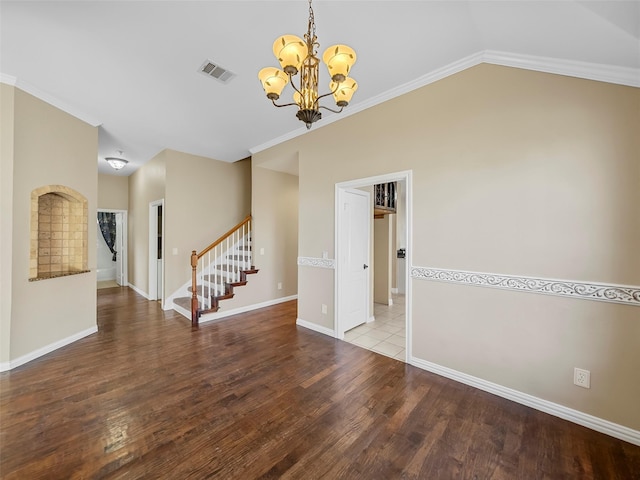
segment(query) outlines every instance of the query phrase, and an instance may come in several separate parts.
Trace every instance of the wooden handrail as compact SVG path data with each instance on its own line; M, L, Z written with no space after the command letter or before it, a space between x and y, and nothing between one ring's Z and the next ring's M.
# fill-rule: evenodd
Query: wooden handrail
M227 232L212 243L201 252L197 254L197 259L199 259L205 254L223 242L224 240L241 227L249 222L252 218L251 214Z

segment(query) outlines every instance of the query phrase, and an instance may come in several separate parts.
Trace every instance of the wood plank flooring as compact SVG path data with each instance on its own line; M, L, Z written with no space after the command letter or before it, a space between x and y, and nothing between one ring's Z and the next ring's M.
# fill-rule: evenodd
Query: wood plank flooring
M276 479L625 479L640 479L640 448L391 359L297 326L295 301L233 317L191 332L189 320L171 312L163 312L157 302L149 302L126 287L98 291L98 333L0 376L0 476L4 479Z

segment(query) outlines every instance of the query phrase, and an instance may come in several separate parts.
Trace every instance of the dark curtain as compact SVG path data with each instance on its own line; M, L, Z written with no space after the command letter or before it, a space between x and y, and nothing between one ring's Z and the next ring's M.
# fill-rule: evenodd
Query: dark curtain
M116 214L107 212L98 212L98 222L104 239L112 254L113 254L112 259L115 262L117 258L117 252L114 248L115 243L116 239Z

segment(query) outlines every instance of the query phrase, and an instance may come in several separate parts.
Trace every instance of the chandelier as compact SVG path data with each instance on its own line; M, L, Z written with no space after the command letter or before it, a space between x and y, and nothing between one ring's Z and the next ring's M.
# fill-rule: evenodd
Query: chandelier
M322 118L321 109L325 109L335 113L339 113L347 106L358 86L355 80L349 77L350 70L356 59L355 51L346 45L333 45L325 51L322 58L328 69L331 80L329 87L330 92L322 95L318 95L319 61L316 50L318 46L313 8L309 0L309 11L308 28L303 40L295 35L283 35L274 42L273 51L282 68L268 67L262 69L258 75L267 96L276 107L298 106L297 118L306 124L307 129L311 128L312 124ZM276 104L283 89L289 81L294 90L292 103ZM332 94L339 110L332 109L319 104L319 100ZM295 86L294 77L299 73L299 87Z

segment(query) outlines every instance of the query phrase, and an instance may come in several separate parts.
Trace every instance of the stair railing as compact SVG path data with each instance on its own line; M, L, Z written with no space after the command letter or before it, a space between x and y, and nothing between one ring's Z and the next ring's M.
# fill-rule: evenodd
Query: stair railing
M396 212L396 206L397 197L396 186L396 182L388 182L390 183L376 184L374 190L374 206L376 207L385 209L391 212Z
M252 218L249 214L247 217L199 253L193 250L191 256L192 279L191 316L192 327L197 328L200 316L204 313L216 309L215 298L225 294L225 285L238 280L241 271L251 269L251 260L250 249L252 222ZM232 251L237 253L231 255Z

